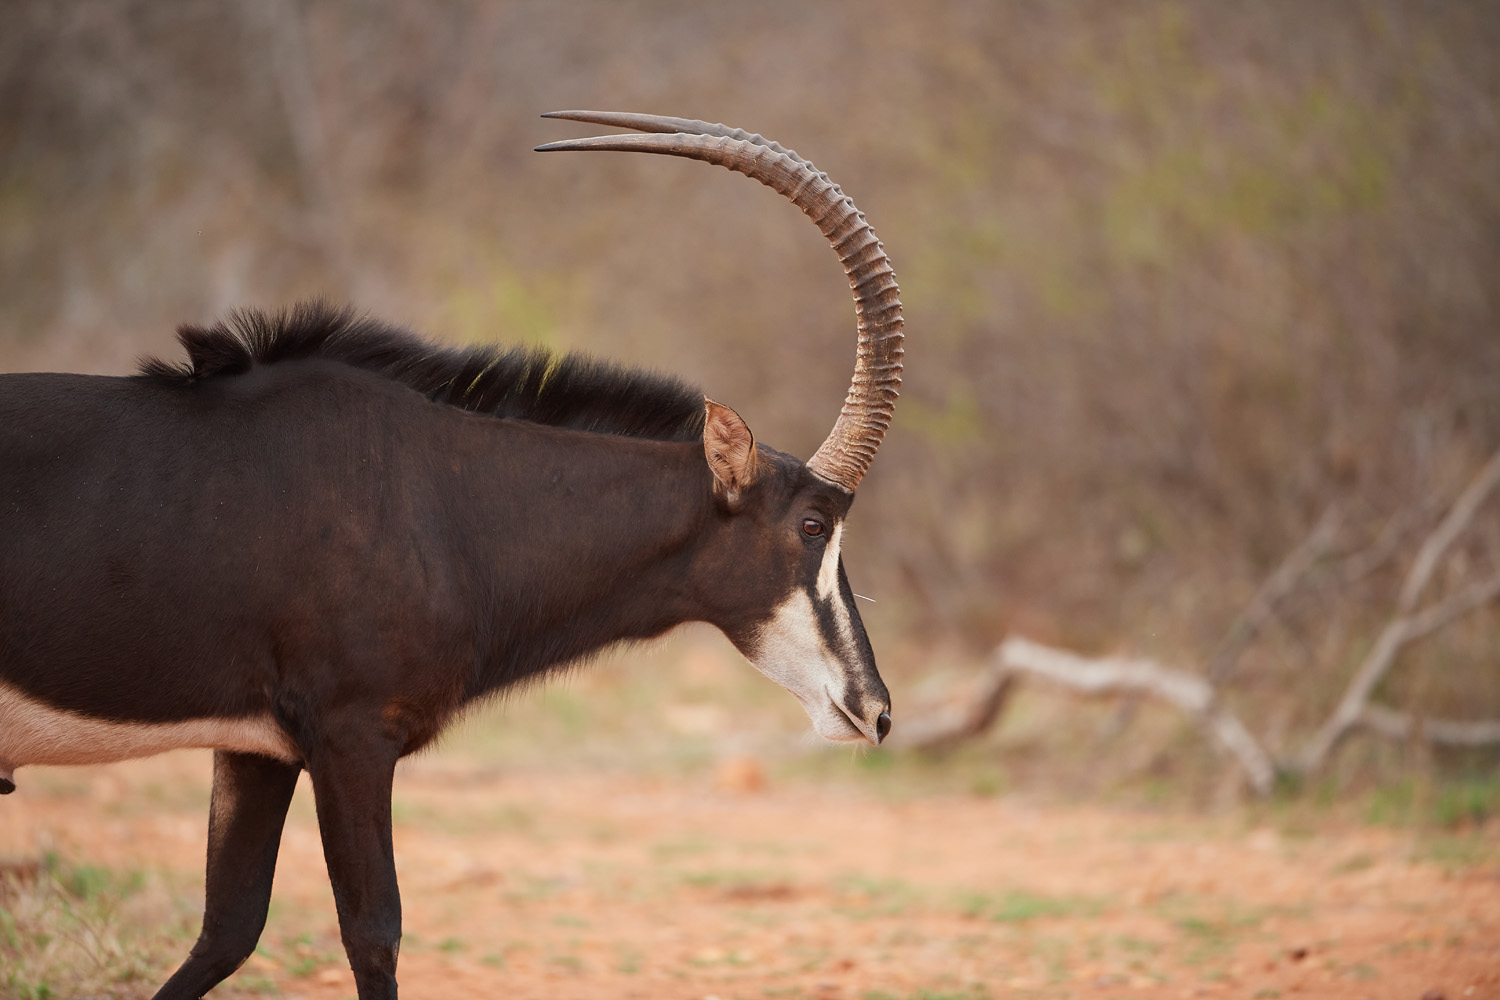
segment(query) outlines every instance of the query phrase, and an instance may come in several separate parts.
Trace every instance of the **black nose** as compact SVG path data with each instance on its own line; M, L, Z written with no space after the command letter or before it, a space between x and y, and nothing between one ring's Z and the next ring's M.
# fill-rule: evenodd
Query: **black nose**
M892 726L892 722L889 713L884 712L877 718L876 729L878 738L883 741L889 733Z

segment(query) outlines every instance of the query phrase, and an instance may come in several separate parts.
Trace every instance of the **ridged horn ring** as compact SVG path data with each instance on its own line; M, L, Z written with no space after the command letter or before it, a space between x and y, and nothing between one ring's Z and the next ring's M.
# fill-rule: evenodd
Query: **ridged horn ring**
M903 317L896 278L880 242L851 199L824 173L792 151L758 135L719 124L670 117L618 112L560 111L542 116L631 129L644 135L621 134L560 141L536 147L537 151L584 150L630 151L681 156L723 166L757 180L786 197L816 224L837 254L851 285L857 320L857 345L854 375L841 412L831 432L807 465L818 476L853 493L861 482L889 426L902 377Z

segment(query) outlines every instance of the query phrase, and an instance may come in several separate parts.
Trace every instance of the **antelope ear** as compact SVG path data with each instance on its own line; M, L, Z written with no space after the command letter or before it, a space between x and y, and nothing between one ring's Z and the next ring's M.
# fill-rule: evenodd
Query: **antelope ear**
M738 504L743 494L754 482L756 474L756 456L754 436L742 418L731 408L705 398L704 450L708 465L715 479L715 492L723 497L732 508Z

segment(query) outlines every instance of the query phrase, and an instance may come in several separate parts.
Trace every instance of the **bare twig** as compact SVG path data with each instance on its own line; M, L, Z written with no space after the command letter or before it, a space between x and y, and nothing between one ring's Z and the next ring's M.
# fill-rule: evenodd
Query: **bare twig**
M1014 685L1014 676L1002 668L992 667L980 678L978 687L965 701L949 705L907 721L896 730L898 743L924 750L943 751L963 741L980 735L990 727L1002 709Z
M1424 543L1406 579L1397 603L1397 613L1405 614L1414 606L1446 551L1468 525L1479 507L1500 482L1500 450L1497 450L1456 500L1448 514Z
M1489 579L1469 587L1452 595L1405 620L1404 640L1409 642L1445 627L1455 620L1481 607L1500 596L1500 573Z
M1500 595L1500 575L1457 593L1420 612L1412 613L1448 549L1470 523L1478 509L1500 481L1500 451L1496 452L1474 477L1435 530L1424 541L1403 584L1394 613L1351 680L1338 706L1312 739L1299 760L1299 766L1305 773L1319 769L1349 729L1359 722L1374 689L1385 676L1403 645L1444 626Z
M1243 651L1272 616L1279 602L1292 592L1310 569L1330 551L1335 540L1341 520L1337 505L1331 503L1321 516L1310 534L1292 551L1263 583L1246 607L1236 619L1210 658L1207 674L1211 683L1217 685L1229 676Z
M1373 543L1362 549L1345 556L1340 574L1341 582L1346 586L1357 583L1378 570L1395 557L1407 535L1423 519L1433 506L1432 498L1428 497L1416 506L1400 510L1385 523Z

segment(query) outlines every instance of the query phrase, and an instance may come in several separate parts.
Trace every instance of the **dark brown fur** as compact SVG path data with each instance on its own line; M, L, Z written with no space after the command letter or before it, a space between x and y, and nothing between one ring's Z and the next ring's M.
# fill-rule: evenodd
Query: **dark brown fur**
M705 457L703 396L673 380L541 352L437 348L395 328L316 305L273 317L246 312L215 328L184 328L187 365L147 362L136 377L0 374L0 681L52 709L136 725L208 718L270 720L291 742L293 761L216 750L204 929L189 958L157 996L196 998L238 967L261 934L284 814L300 769L309 771L344 940L362 999L393 997L401 921L390 831L390 791L396 760L428 744L466 704L622 641L651 638L685 621L709 621L747 652L776 605L817 578L827 536L807 535L806 520L840 521L853 498L783 453L748 449L749 431L729 410L717 415L711 448L736 488L727 490ZM839 595L857 630L846 710L869 720L890 707L841 568ZM825 635L835 643L833 618L823 615Z
M434 400L469 411L586 431L668 441L691 441L701 437L703 422L702 392L670 375L618 366L579 354L558 355L541 347L500 347L491 345L451 348L424 339L397 326L316 300L276 313L241 309L213 326L183 325L177 335L189 358L177 364L150 357L140 362L141 378L185 387L208 379L247 373L255 366L310 359L335 361L384 375Z

